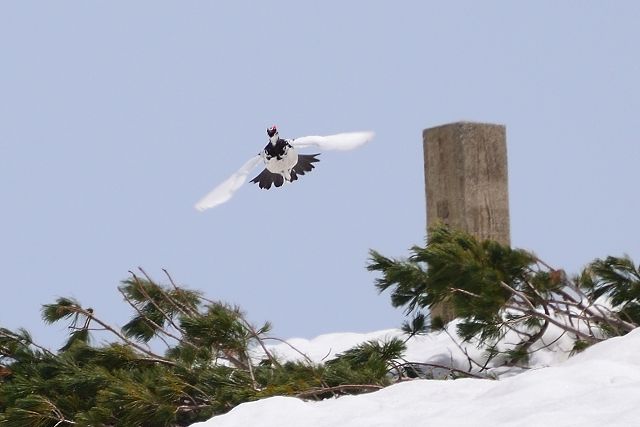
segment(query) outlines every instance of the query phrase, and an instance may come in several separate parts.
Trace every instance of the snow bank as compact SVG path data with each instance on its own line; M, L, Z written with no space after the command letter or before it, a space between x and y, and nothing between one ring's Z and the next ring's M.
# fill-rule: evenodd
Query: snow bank
M518 375L498 380L461 379L452 381L416 380L394 385L374 393L313 402L287 397L275 397L240 405L228 413L194 425L202 427L331 427L447 426L578 426L585 427L638 425L638 410L640 399L640 329L623 337L607 340L556 366L531 370ZM354 338L372 339L396 334L395 329L371 334L332 334L307 342L307 351L320 355L318 343L331 344L332 352L338 352L350 347ZM438 344L438 336L429 336L429 345ZM299 340L295 343L303 347L305 340Z
M400 329L389 329L365 334L355 333L337 333L321 335L311 340L299 338L287 340L287 344L280 344L269 346L269 351L282 360L301 360L305 357L299 353L303 353L311 360L318 363L326 361L347 350L361 343L372 340L387 340L395 337L405 340L406 336ZM413 362L440 364L467 371L469 370L469 362L466 353L475 361L482 363L484 355L473 343L458 346L453 342L463 342L456 334L457 320L449 324L447 328L449 334L442 332L436 332L414 337L407 341L406 360ZM558 327L550 325L540 343L532 347L533 352L529 362L530 366L536 368L550 366L567 360L573 347L573 340L568 334L564 334ZM505 343L514 343L519 341L514 333L509 333L504 340ZM258 359L264 357L262 353L258 353L254 356ZM493 373L504 374L505 370L501 369ZM506 350L510 345L501 345L502 350ZM513 369L506 374L513 371L520 372Z

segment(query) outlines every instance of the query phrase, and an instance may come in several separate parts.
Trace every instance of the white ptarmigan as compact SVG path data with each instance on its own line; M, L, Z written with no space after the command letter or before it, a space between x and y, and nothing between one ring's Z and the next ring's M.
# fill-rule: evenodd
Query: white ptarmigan
M201 212L226 202L232 197L233 193L243 185L249 173L262 161L265 165L265 169L250 181L258 184L260 188L269 189L273 186L280 187L286 182L296 181L298 177L312 170L319 154L298 154L297 149L309 147L315 147L321 150L350 150L361 146L373 139L375 133L367 131L343 133L327 136L306 136L290 140L281 138L275 125L267 129L269 141L263 150L256 156L247 161L242 167L196 203L195 208Z

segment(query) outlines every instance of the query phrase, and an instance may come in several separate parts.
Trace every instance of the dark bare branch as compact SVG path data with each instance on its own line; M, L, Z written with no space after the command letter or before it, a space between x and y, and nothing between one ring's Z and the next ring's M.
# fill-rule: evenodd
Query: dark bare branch
M365 384L361 385L355 384L346 384L337 386L311 390L300 393L294 396L301 399L306 399L319 396L324 394L331 393L344 393L356 391L368 392L377 391L383 388L383 386L372 384Z

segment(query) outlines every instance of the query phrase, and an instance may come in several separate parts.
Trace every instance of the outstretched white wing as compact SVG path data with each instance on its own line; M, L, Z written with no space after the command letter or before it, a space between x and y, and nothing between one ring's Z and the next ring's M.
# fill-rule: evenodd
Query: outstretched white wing
M291 141L291 145L297 148L312 147L316 147L322 150L351 150L361 146L372 140L375 134L369 131L363 132L355 132L343 133L327 136L308 136L297 138Z
M195 209L202 211L226 202L232 197L233 193L243 185L246 180L248 174L262 161L262 157L259 155L252 158L244 164L241 168L220 184L195 204Z

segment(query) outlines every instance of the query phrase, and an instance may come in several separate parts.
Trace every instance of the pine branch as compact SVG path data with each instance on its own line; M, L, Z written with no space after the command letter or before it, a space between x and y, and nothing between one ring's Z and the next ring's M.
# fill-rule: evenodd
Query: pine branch
M170 283L176 292L177 293L183 292L183 290L179 287L177 285L167 270L163 268L163 271L169 280ZM198 312L197 307L189 307L189 308L194 314L198 314Z
M597 342L602 340L598 338L591 334L587 334L577 329L559 321L549 315L547 315L536 310L527 310L518 305L506 305L505 308L507 308L531 315L542 319L547 320L551 323L580 337L590 342Z
M568 333L566 330L563 330L561 334L560 334L548 344L544 342L544 341L541 337L540 339L540 343L541 341L543 345L539 348L535 350L530 351L529 353L532 354L541 350L549 348L554 344L557 342L564 336Z
M478 299L482 298L480 295L470 292L466 290L454 287L453 287L448 288L452 291L464 294L465 295L470 296L474 298L478 298Z
M196 307L189 306L185 306L182 304L174 300L168 293L163 291L161 294L162 297L184 315L187 317L193 316L197 316L200 314ZM155 284L155 283L146 272L142 267L138 267L138 268L149 282ZM177 292L182 291L176 287ZM186 308L189 313L184 310ZM181 328L177 328L178 330Z
M467 350L463 348L460 344L449 332L445 327L443 330L452 341L462 353L466 356L469 363L469 370L470 372L472 368L472 364L474 364L479 367L481 371L485 370L487 366L488 361L484 365L484 366L477 362L472 358L469 355Z
M489 379L492 377L472 373L472 372L459 369L450 366L432 363L420 362L412 362L406 361L398 365L399 368L418 366L423 366L442 369L457 373L471 378L484 379Z
M76 425L76 422L67 419L59 408L49 399L39 394L32 394L20 401L22 406L10 407L4 414L7 416L3 419L5 423L9 422L13 424L18 421L23 425L50 425L50 423L57 422L54 426L58 426L66 424L72 425Z
M584 312L588 312L588 314L605 323L628 332L638 327L636 324L623 320L613 311L608 308L603 306L600 304L596 304L582 292L583 298L578 301L565 291L561 290L557 290L561 295L570 301L563 301L562 303L580 308ZM587 306L583 301L585 299L590 302Z
M529 306L532 311L537 311L537 310L535 306L527 296L527 295L522 292L515 289L507 284L503 281L499 281L499 285L504 288L513 294L521 298L522 301L528 306Z
M542 327L538 331L538 332L533 335L529 337L527 341L523 343L519 349L524 352L528 352L529 348L539 340L543 337L547 330L549 325L549 321L545 319ZM549 313L548 308L544 306L545 313L548 317Z
M306 354L299 350L288 342L280 338L272 337L264 337L263 340L268 340L277 341L281 343L286 345L301 356L311 365L313 365L313 360L308 356Z
M157 355L134 342L130 340L112 327L95 316L92 309L84 309L78 305L72 308L67 306L67 309L83 315L87 317L87 319L95 321L95 322L127 344L145 354L160 363L161 363L173 366L177 366L176 363Z
M585 305L582 301L577 301L577 306L584 309L585 311L588 310L590 315L594 316L601 319L612 326L616 326L622 329L626 332L630 332L639 326L634 323L628 322L620 318L617 313L606 307L601 304L597 304L593 302L585 295L585 299L589 300L589 305ZM597 312L597 314L591 311L592 306Z
M250 375L250 377L252 381L252 386L255 391L259 391L259 388L258 383L255 376L253 366L251 361L248 356L247 358L246 356L246 366Z
M172 277L166 269L162 268L162 270L165 274L169 280L170 284L173 286L174 290L178 291L179 293L180 289L178 286L177 286Z
M250 323L245 320L243 316L240 316L239 319L244 325L253 337L258 343L271 363L280 368L282 367L280 363L277 360L266 347L263 340L258 334Z
M164 311L146 291L144 287L138 278L134 273L130 272L131 273L138 288L145 298L171 325L183 335L186 335L184 331L179 326L174 323L172 318ZM154 284L154 283L146 274L140 267L138 267L146 276L149 283ZM169 299L165 292L161 290L161 294L165 299ZM189 317L186 313L182 313L186 316ZM182 312L178 307L176 308ZM170 303L174 303L171 300Z
M28 337L23 337L14 333L11 331L1 328L0 329L0 336L2 336L12 340L28 346L30 345L38 349L48 356L51 356L55 355L51 351L44 347L36 343Z
M118 288L118 290L129 305L135 309L137 313L154 327L156 331L166 335L180 343L185 344L197 349L197 346L190 342L171 333L161 326L156 323L143 313L130 299L123 291L122 289ZM170 348L170 346L161 336L157 335L160 339L162 339L166 346Z
M197 411L202 409L209 408L213 405L209 404L195 404L193 405L182 405L177 407L174 413L178 413L182 412L183 413Z
M383 386L372 384L364 384L360 385L356 384L346 384L337 386L311 390L299 393L294 396L301 399L307 399L313 397L317 397L323 394L330 393L347 393L350 391L358 391L369 392L381 390Z

